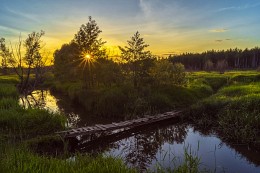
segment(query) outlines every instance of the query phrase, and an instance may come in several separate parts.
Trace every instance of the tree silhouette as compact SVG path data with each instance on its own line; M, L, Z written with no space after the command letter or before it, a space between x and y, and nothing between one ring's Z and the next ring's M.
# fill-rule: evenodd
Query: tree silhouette
M138 31L130 38L132 39L127 41L128 45L123 48L119 46L119 48L121 51L121 55L122 59L129 63L131 71L132 71L134 87L137 87L138 83L138 79L142 78L142 77L146 72L147 68L145 65L145 63L149 62L148 59L152 58L151 52L149 51L145 51L145 48L149 46L149 45L144 42L143 38L140 37L140 33ZM145 69L141 67L146 67Z
M89 21L85 24L81 25L80 29L75 36L73 41L78 44L80 50L83 55L88 54L92 57L95 58L100 58L105 56L105 50L101 48L105 43L99 36L102 31L103 30L100 30L95 20L94 19L93 21L91 16L89 16Z
M102 58L106 58L106 53L105 49L101 49L105 43L100 37L99 39L99 35L102 31L99 28L95 20L94 19L93 21L91 16L89 16L89 19L88 23L81 25L80 29L75 36L73 42L75 42L78 46L80 51L80 55L79 56L81 60L80 61L80 65L83 65L83 68L85 76L85 82L93 86L96 74L93 73L94 63L97 59Z
M19 44L15 45L15 49L13 49L13 45L11 44L9 49L6 45L4 37L0 39L0 45L1 55L4 60L2 62L6 68L8 65L13 68L15 72L18 76L20 80L19 88L20 92L29 92L33 90L37 84L41 79L43 74L42 74L40 69L44 67L45 63L41 54L40 51L42 48L42 43L41 39L44 34L45 34L44 31L39 32L31 32L23 43L20 35L18 43ZM31 74L34 69L35 74L35 78L33 84L30 80ZM24 47L25 53L26 54L22 54L22 46Z

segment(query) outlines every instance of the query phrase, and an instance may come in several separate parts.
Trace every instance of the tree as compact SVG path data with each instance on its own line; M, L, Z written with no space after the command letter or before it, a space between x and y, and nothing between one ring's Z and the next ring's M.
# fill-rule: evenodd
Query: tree
M219 60L217 63L216 67L218 71L222 74L224 74L224 73L228 66L227 62L224 58L223 60Z
M150 51L145 51L145 48L149 46L149 45L144 42L143 38L140 37L140 33L137 31L131 39L127 41L128 45L123 48L119 46L119 48L121 51L121 58L125 61L130 65L130 70L132 71L134 87L136 87L138 86L138 82L141 81L144 76L144 75L148 74L149 65L147 68L147 64L151 64L150 63L149 59L153 58Z
M155 81L155 84L171 84L173 80L173 63L172 63L167 60L158 60L158 62L157 60L152 68L151 67L150 73L152 77Z
M204 69L207 71L209 71L213 70L214 66L214 65L211 60L208 59L205 63L204 65Z
M85 81L89 80L89 84L93 85L94 83L94 78L95 74L93 74L94 62L99 58L106 58L106 52L104 48L103 50L103 46L105 43L99 36L102 31L99 28L95 20L92 20L92 19L91 15L87 24L81 26L79 31L75 35L73 42L74 42L78 45L80 52L79 58L81 59L79 64L83 64L83 70L85 70Z
M60 49L55 51L54 54L54 72L55 78L63 82L65 81L69 81L78 80L82 78L82 71L80 71L79 63L80 59L80 53L79 48L77 44L73 42L69 43L71 44L64 44Z
M34 32L30 33L27 38L23 43L20 35L19 40L17 45L16 45L14 50L12 45L11 43L10 48L7 47L5 43L5 39L1 38L0 44L0 48L2 57L6 60L7 64L5 65L8 65L13 68L15 72L18 76L20 80L19 88L20 92L29 92L34 89L34 88L38 83L43 74L39 73L41 72L40 67L41 69L44 65L43 57L40 52L42 45L41 37L44 35L44 31L38 32L40 33ZM36 74L35 73L35 78L33 83L32 84L30 80L32 69ZM25 54L22 54L22 46L23 46L25 50Z
M185 68L183 64L179 63L175 63L173 66L173 84L181 86L185 85L187 82Z
M5 44L5 40L6 39L2 38L0 40L0 48L1 52L0 55L2 58L1 65L3 74L7 74L7 70L8 66L7 60L10 55L8 54L10 53L8 48L7 48Z

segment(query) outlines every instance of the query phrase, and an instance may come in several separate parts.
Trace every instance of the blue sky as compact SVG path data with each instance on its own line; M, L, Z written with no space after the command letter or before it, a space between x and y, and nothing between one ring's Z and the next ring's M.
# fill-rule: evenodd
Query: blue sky
M4 37L8 40L15 42L21 32L23 39L29 32L43 30L46 32L44 39L47 48L52 51L60 47L61 45L70 41L78 30L80 26L88 21L88 16L92 16L97 22L102 32L101 36L106 42L108 47L112 47L123 46L130 37L138 30L144 38L146 43L150 45L149 49L155 54L160 55L170 53L195 52L200 52L211 49L246 48L256 47L260 45L260 1L258 0L188 0L37 0L1 0L0 13L0 37Z

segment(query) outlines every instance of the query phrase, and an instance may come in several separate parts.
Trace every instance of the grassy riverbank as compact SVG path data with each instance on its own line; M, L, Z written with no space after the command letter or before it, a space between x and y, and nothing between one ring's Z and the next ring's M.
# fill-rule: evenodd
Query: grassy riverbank
M238 143L256 144L260 145L260 107L259 109L260 101L260 74L252 71L246 72L232 72L226 73L222 76L226 77L226 84L218 90L216 90L216 93L209 97L200 101L192 106L188 114L189 118L193 119L193 122L200 126L204 128L213 128L220 133L222 138ZM205 73L203 77L201 73L195 74L203 78L208 78L209 73ZM222 75L213 74L217 76L221 76Z
M84 84L80 83L81 82L73 83L68 82L66 83L54 82L52 85L52 89L56 91L60 92L68 96L72 102L82 105L90 114L99 116L133 118L139 116L161 112L169 111L169 110L186 108L188 106L195 103L203 98L210 96L213 92L212 88L206 83L195 81L197 80L192 80L187 86L165 85L144 85L138 88L134 88L131 84L125 84L114 86L101 86L94 88L84 88Z
M67 152L65 151L60 151L64 145L63 141L52 134L56 131L63 130L65 127L65 123L66 119L63 115L55 114L49 112L45 110L35 109L23 109L18 103L18 93L15 86L17 79L14 77L1 76L0 79L0 154L0 172L11 173L15 172L20 173L28 172L29 173L41 172L52 173L63 172L61 173L70 172L137 172L133 169L129 169L120 159L109 157L104 157L100 156L96 157L91 157L87 155L76 155L75 160L46 156L45 153L39 153L39 148L52 148L52 156L55 152ZM58 143L61 146L53 146Z

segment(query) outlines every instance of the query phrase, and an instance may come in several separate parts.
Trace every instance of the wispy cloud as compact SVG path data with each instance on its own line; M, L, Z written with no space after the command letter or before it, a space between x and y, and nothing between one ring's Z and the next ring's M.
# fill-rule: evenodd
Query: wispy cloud
M255 7L260 6L260 3L255 3L257 4L248 4L241 6L233 6L221 8L216 11L219 12L231 10L242 10L250 8L254 8Z
M226 41L230 41L233 40L228 38L226 39L218 39L214 41L216 42L220 42L218 43Z
M148 2L150 1L144 0L140 0L139 3L139 5L141 9L145 16L146 17L152 16L151 15L152 11L152 7L150 3Z
M27 13L26 13L19 11L14 10L6 7L6 10L10 13L14 14L16 16L22 17L22 18L36 22L39 22L38 18L34 15Z
M219 33L226 32L229 30L225 28L218 28L216 29L212 29L208 31L210 32Z

